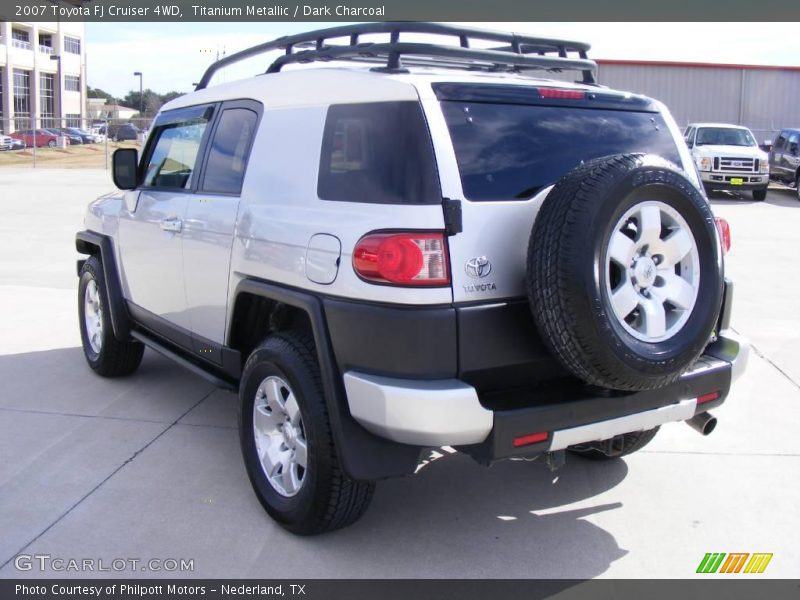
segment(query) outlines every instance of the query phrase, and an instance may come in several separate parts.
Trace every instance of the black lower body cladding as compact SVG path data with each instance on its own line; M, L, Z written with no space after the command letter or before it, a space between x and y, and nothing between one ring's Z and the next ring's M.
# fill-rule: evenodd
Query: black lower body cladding
M528 254L528 289L533 314L542 338L562 365L581 380L597 386L623 390L642 390L664 386L675 380L701 353L708 343L720 311L723 283L721 251L713 215L707 202L693 182L674 165L658 157L630 154L595 159L570 171L555 186L543 204L533 228Z

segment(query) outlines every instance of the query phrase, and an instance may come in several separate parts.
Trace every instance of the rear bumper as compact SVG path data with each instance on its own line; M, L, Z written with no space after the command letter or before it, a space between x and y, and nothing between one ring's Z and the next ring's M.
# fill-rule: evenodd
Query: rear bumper
M480 398L475 388L458 379L410 380L364 374L356 371L344 373L344 383L352 416L370 432L392 441L422 446L461 446L479 459L490 461L508 457L563 449L572 445L608 439L623 433L649 429L668 422L687 420L696 414L724 403L731 384L744 370L749 352L749 345L733 331L726 330L695 364L674 383L664 388L635 393L604 394L592 395L583 387L568 390L561 387L506 394L502 397ZM534 433L546 433L547 437L541 441L520 446L514 440ZM714 393L719 394L712 400L698 404L698 398Z

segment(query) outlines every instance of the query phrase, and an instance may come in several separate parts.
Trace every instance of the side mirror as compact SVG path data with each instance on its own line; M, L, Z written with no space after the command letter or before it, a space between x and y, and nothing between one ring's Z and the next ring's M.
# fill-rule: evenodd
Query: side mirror
M687 141L687 144L688 148L693 148L694 144L692 141Z
M112 176L114 184L121 190L132 190L136 188L138 184L138 153L136 149L128 148L116 150L113 155L113 159Z

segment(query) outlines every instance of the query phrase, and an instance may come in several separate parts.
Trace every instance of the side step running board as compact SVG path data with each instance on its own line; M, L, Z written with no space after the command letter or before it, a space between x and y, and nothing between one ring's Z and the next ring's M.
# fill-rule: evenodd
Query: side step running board
M135 330L131 332L131 336L140 341L150 348L177 363L195 374L200 376L222 389L236 392L239 388L236 384L229 380L221 378L189 360L182 354L176 352L150 336L140 331Z

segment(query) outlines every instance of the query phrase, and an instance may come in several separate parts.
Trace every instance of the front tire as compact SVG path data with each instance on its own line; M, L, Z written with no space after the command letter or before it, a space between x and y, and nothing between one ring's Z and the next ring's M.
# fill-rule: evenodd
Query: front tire
M250 356L244 368L239 390L240 400L239 425L241 446L246 469L255 493L268 514L287 530L300 535L313 535L344 527L357 521L369 506L375 487L374 482L356 482L345 474L340 463L326 405L314 344L310 335L299 332L286 332L269 336Z
M113 332L108 303L108 297L102 263L97 255L93 255L83 265L79 282L78 299L79 324L84 354L88 364L97 374L106 377L117 377L131 374L137 369L141 362L145 346L137 341L121 341L116 338Z
M757 189L752 191L752 195L754 200L757 201L763 201L766 199L767 193L767 189L765 188L763 189Z

